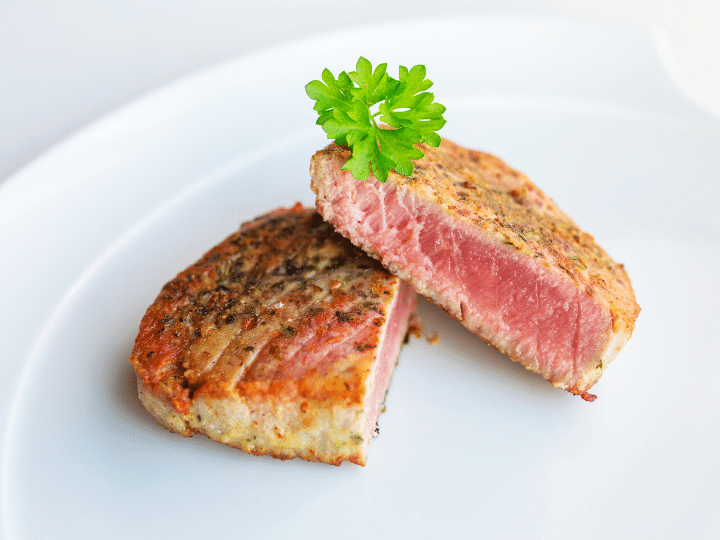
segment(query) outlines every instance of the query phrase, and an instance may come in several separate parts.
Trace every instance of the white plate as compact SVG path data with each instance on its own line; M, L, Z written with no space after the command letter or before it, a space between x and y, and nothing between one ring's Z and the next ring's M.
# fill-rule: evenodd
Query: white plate
M0 188L0 329L3 390L0 394L2 529L5 538L187 538L220 536L264 538L716 538L720 533L720 422L718 324L720 123L690 103L665 75L649 31L563 22L487 19L414 21L319 37L250 56L199 74L138 101L82 131L24 169ZM415 339L403 352L365 469L249 456L198 436L188 440L164 431L145 414L135 398L133 374L127 362L141 315L165 282L243 221L282 205L312 201L307 172L310 154L326 143L303 87L324 69L351 69L360 53L375 62L426 64L438 100L449 107L443 136L498 155L527 173L629 270L642 310L633 338L594 389L599 398L592 404L559 390L490 349L439 310L424 302L420 310L428 330L441 333L439 345Z

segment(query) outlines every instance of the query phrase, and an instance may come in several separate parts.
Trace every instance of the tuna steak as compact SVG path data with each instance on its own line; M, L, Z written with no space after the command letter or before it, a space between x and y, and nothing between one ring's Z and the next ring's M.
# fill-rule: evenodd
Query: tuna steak
M254 454L268 454L281 460L297 457L339 465L344 459L364 466L367 452L416 299L413 290L339 235L314 210L297 205L291 209L280 209L248 223L167 284L144 316L130 361L137 373L141 402L162 426L188 437L199 431L216 440Z
M356 180L341 168L351 154L345 149L333 144L313 156L310 169L318 212L348 239L382 262L384 266L442 307L487 342L555 385L590 400L595 399L588 391L630 337L639 311L628 276L621 264L616 264L605 252L526 177L494 156L467 149L446 140L437 148L422 146L425 157L418 161L411 178L392 173L386 183Z

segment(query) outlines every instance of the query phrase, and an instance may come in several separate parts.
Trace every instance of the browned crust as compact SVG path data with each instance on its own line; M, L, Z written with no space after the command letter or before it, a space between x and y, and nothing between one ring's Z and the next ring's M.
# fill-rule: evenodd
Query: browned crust
M196 431L187 419L196 414L198 404L217 406L225 401L246 410L282 410L302 428L312 428L320 412L337 410L360 411L388 306L401 282L339 235L313 210L298 204L290 209L280 209L247 223L164 286L142 320L130 361L138 376L139 386L147 408L167 428L189 436ZM286 359L296 337L305 333L321 336L306 356L325 346L323 336L332 341L353 340L351 350L339 358L288 366ZM342 459L364 464L362 453L337 454L317 452L311 448L299 452L290 447L281 449L226 442L248 452L286 459L298 456L338 464Z

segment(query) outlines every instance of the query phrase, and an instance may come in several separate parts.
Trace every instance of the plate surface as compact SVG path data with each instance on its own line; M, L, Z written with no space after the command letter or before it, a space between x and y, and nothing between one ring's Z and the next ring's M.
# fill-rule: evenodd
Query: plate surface
M0 192L0 330L4 390L0 397L0 533L5 538L188 538L226 534L259 538L667 538L716 538L720 533L720 421L718 327L720 251L720 122L688 102L665 74L650 33L630 28L538 20L481 18L410 22L322 36L246 57L204 72L143 98L81 131L3 184ZM197 436L189 440L165 431L146 415L135 397L134 376L127 362L141 316L164 283L243 222L276 207L313 201L307 169L313 152L327 143L302 88L326 67L335 73L352 68L359 54L391 66L425 64L438 101L449 107L443 136L499 156L526 173L628 270L643 310L633 337L593 390L599 398L592 404L558 390L491 349L438 309L423 300L419 309L427 330L442 336L436 346L417 339L403 350L366 468L252 457Z

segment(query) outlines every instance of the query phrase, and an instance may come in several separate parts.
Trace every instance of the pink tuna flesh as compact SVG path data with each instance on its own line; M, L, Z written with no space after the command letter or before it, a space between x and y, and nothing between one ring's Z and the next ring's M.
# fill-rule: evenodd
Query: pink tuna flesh
M533 258L492 239L484 230L452 217L436 205L408 190L397 190L390 182L383 184L374 180L356 181L346 173L337 171L313 183L321 184L317 204L320 213L351 241L382 261L386 267L414 286L417 291L431 298L485 340L529 369L541 374L556 386L573 391L585 371L595 369L612 334L610 316L591 296L583 293L570 281Z
M366 413L366 423L363 430L365 444L368 443L374 431L391 379L401 346L407 335L410 317L416 306L415 293L406 283L401 282L397 293L388 313L384 330L380 340L375 370L375 376L372 389L368 394L363 408Z

